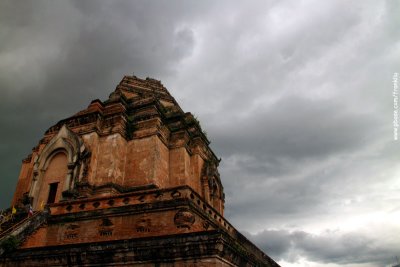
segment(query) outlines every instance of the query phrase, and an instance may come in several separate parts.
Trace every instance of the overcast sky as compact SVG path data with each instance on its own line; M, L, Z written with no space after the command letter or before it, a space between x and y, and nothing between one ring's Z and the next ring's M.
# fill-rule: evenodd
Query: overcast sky
M50 125L85 108L93 98L106 99L125 74L133 74L143 78L148 76L161 80L185 110L197 115L212 144L213 151L222 159L220 170L226 194L226 216L234 225L283 266L313 266L334 267L389 266L400 253L400 141L395 141L393 135L393 74L400 71L400 1L318 1L114 1L0 1L0 6L0 141L0 208L9 206L23 158L27 156Z

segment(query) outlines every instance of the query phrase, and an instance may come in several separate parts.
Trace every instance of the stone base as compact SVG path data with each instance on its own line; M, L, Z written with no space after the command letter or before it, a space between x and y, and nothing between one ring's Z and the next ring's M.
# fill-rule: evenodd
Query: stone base
M263 262L256 258L248 252L241 250L240 245L229 237L226 233L215 231L202 232L168 236L153 238L145 238L115 241L111 242L101 242L27 249L23 249L13 253L0 261L0 266L21 266L25 267L48 266L166 266L204 266L278 266L271 259L265 258Z
M138 266L279 266L235 229L221 214L210 205L202 200L200 196L188 186L183 186L165 189L153 189L110 196L61 202L49 206L50 215L47 217L47 221L24 236L21 246L15 252L3 254L0 260L0 266Z

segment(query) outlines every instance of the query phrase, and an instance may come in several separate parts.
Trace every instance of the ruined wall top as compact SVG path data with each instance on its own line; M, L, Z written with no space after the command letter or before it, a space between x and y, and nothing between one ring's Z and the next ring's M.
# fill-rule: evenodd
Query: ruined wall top
M68 175L63 181L59 180L59 186L63 187L63 193L57 191L56 198L62 195L62 198L86 197L120 193L147 188L167 188L186 185L193 189L221 212L223 208L224 193L218 170L219 160L209 146L210 142L196 117L189 112L184 112L161 82L151 78L141 79L135 76L124 76L106 101L93 100L87 108L51 126L29 156L24 161L20 177L21 181L14 198L14 202L25 193L29 192L30 196L36 198L35 205L39 205L42 200L46 201L50 183L56 184L55 173L59 176ZM54 172L59 167L52 167L54 174L46 174L47 168L37 169L41 163L38 159L51 163L51 159L59 152L67 156L75 154L74 161L67 159L68 165L64 172ZM69 140L57 137L62 130L67 132L82 144L82 151L69 152ZM65 145L54 150L51 145L57 138L57 142ZM58 157L60 163L63 157Z

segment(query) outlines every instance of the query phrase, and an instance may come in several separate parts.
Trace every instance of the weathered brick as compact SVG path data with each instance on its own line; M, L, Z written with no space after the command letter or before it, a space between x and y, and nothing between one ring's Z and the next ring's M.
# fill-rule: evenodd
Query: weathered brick
M94 100L87 108L49 128L39 145L34 148L31 155L24 159L12 205L20 205L24 195L30 195L35 210L48 201L50 184L59 182L54 203L47 206L51 214L42 226L26 236L19 249L12 254L1 257L0 266L70 266L99 264L106 266L279 266L244 237L223 217L224 201L223 189L217 168L219 161L209 146L209 142L196 119L189 113L184 113L175 100L159 81L148 78L144 80L126 75L107 101Z

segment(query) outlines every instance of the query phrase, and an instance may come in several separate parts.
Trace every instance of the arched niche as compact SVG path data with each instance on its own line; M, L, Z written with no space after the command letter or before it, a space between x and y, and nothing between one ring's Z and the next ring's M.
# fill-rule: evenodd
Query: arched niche
M60 201L62 197L62 191L66 186L68 170L68 161L67 154L66 150L62 149L57 149L49 156L44 165L42 171L41 181L38 187L38 194L36 194L37 203L40 205L55 203Z
M217 168L217 163L208 161L203 165L202 170L201 180L202 192L204 199L217 210L223 215L223 203L224 199L223 188L219 175Z
M38 209L43 204L47 204L52 189L54 192L55 183L58 183L56 190L56 196L55 203L62 199L61 194L62 192L72 190L74 185L74 180L78 172L79 164L79 156L81 152L85 150L82 140L65 125L63 125L56 136L54 136L41 152L39 156L35 159L34 168L34 174L29 195L33 200L32 204L34 209ZM49 177L51 171L56 177ZM64 173L63 177L57 177Z

